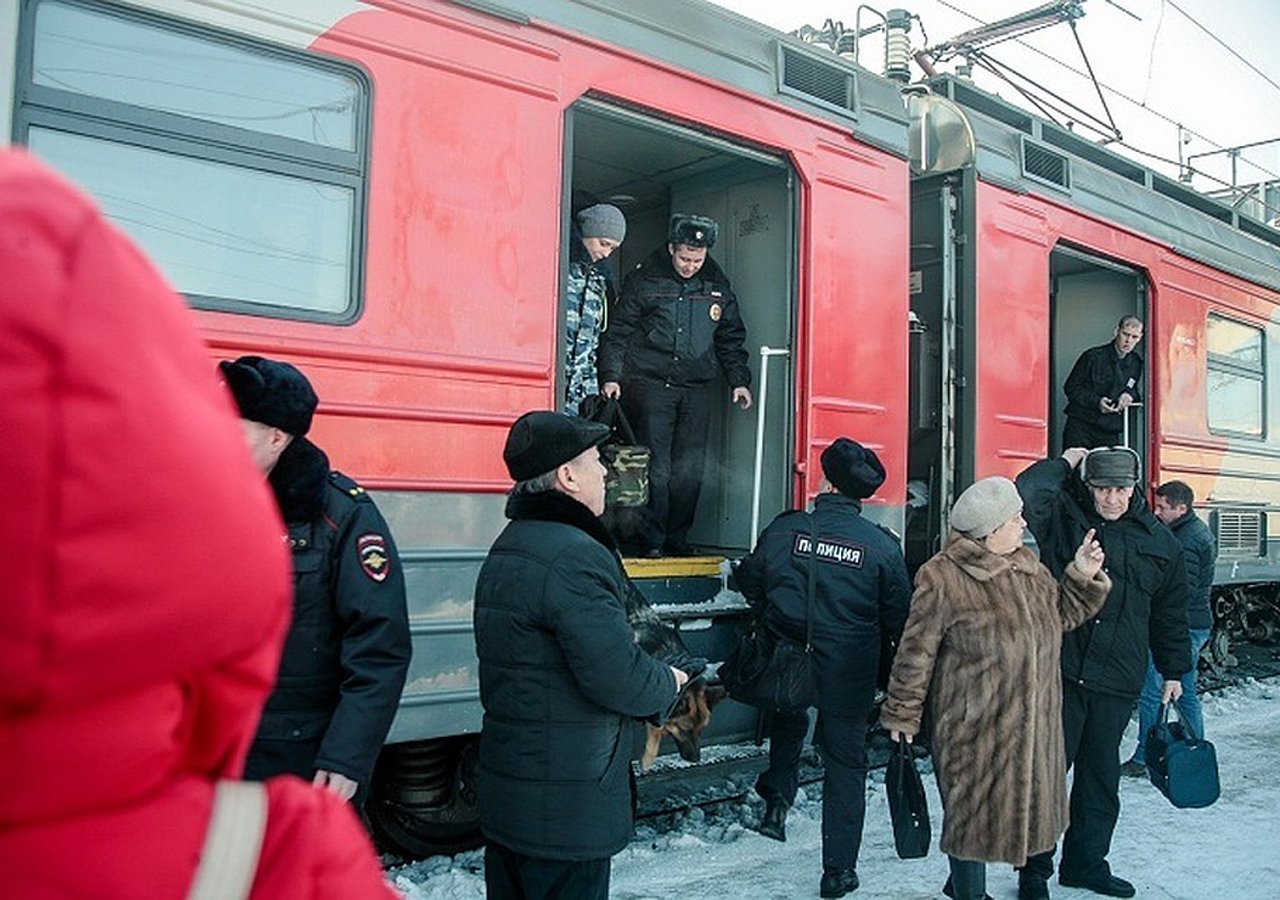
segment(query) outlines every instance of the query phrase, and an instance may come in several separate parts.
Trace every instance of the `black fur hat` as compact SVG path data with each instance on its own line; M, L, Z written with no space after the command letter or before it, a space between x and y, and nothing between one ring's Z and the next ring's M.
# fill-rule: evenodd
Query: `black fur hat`
M503 452L503 457L510 475L517 482L529 480L554 470L573 459L587 449L601 443L611 435L611 429L603 424L550 411L539 410L525 413L514 422L509 432Z
M669 225L669 243L677 245L710 248L714 246L718 235L718 223L713 219L702 216L677 213L671 217Z
M243 356L233 362L221 361L219 368L235 399L242 417L274 427L296 436L305 435L310 429L318 398L307 378L293 365L256 356Z
M861 499L872 496L885 479L885 471L875 452L846 437L839 437L821 454L821 465L827 480L842 494Z

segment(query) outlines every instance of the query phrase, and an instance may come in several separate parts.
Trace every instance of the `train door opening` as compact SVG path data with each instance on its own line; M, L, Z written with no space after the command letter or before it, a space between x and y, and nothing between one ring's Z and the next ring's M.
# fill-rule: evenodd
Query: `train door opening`
M1139 270L1122 262L1101 257L1070 246L1058 245L1050 255L1051 340L1049 398L1049 450L1051 454L1061 453L1066 403L1064 384L1080 354L1090 348L1111 342L1121 317L1133 315L1146 322L1148 289L1145 275ZM1127 426L1120 439L1139 454L1146 472L1148 419L1146 403L1137 403L1127 413ZM1145 338L1149 335L1150 327L1135 351L1148 361ZM1143 400L1149 395L1148 379L1145 371L1140 388Z
M730 389L721 376L714 390L705 470L690 542L701 553L738 556L755 545L752 531L758 432L760 457L759 512L761 524L791 505L793 491L794 353L762 357L760 347L792 350L795 331L795 178L785 160L723 138L627 109L588 99L576 104L566 116L565 208L575 211L592 202L612 202L627 218L626 240L608 261L619 291L627 274L666 242L669 219L674 212L709 216L719 223L719 237L709 253L729 277L743 317L755 405L747 412L730 404ZM570 235L567 215L561 231L566 261ZM766 394L760 392L762 364L769 366ZM763 428L758 429L759 404L764 404ZM566 309L561 308L562 335Z

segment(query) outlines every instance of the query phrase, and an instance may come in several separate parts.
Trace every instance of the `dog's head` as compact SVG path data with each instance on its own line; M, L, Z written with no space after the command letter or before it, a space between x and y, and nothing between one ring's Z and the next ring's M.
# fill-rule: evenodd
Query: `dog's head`
M670 735L675 743L681 758L689 762L700 761L701 736L711 717L711 709L727 695L724 686L717 684L708 684L704 678L697 678L683 690L671 714L661 726L648 725L648 739L642 759L642 769L647 771L658 754L659 745L663 735Z

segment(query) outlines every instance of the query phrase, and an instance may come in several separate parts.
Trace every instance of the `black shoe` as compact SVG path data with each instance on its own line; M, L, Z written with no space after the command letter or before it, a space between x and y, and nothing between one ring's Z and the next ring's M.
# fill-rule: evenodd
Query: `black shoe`
M949 875L942 889L942 893L949 898L953 898L955 897L952 877ZM990 894L984 893L983 900L995 900Z
M1147 777L1147 771L1146 766L1135 757L1120 765L1120 772L1122 776L1131 777Z
M757 828L758 833L766 837L782 842L786 842L785 821L789 806L785 801L778 797L769 797L766 801L766 807Z
M837 898L842 897L858 888L860 882L855 868L826 868L820 882L820 897L825 898Z
M1031 872L1020 870L1018 882L1018 900L1049 900L1050 896L1046 878Z
M1102 895L1121 898L1135 897L1136 890L1131 883L1111 874L1107 874L1091 879L1075 879L1063 873L1059 873L1059 883L1065 887L1074 887L1083 888Z

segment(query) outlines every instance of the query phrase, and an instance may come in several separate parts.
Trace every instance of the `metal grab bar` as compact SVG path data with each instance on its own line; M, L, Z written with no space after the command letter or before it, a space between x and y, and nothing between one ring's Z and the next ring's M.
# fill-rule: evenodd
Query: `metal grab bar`
M1125 410L1122 416L1123 422L1123 431L1122 446L1137 450L1137 448L1132 448L1130 442L1130 421L1129 410L1142 408L1143 404L1136 401L1131 403Z
M762 476L764 429L766 415L769 361L773 357L789 357L789 348L771 348L763 344L759 351L761 357L759 391L757 402L756 438L752 495L751 535L747 546L754 547L759 534L760 505Z

